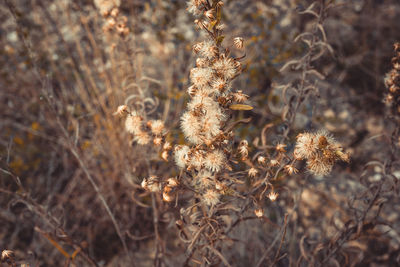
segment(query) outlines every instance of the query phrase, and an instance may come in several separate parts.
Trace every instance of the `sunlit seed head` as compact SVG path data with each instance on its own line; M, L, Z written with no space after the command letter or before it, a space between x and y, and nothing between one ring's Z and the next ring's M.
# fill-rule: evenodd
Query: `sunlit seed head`
M333 162L327 161L322 158L316 157L312 158L307 161L307 167L310 172L315 175L322 176L329 174L331 171L333 166Z
M203 200L205 204L209 206L213 206L219 203L219 199L220 195L217 191L212 189L208 189L203 195Z
M222 150L220 150L218 149L208 153L205 158L204 163L205 167L209 170L213 172L219 172L222 168L224 165L226 161L226 159L225 155Z
M176 147L175 148L175 152L174 154L176 165L181 168L185 168L189 161L189 155L190 149L188 146L184 146L180 145Z
M138 131L140 132L136 132L134 136L134 140L140 145L145 145L149 144L151 140L150 136L147 132L143 131Z
M201 144L203 141L201 134L202 125L199 119L195 114L194 112L188 111L182 115L181 120L181 128L185 136L188 141L194 144Z
M125 121L125 129L130 133L136 134L135 133L141 132L141 128L143 120L144 119L140 116L136 115L128 115Z
M194 151L191 155L190 159L190 163L189 164L196 169L199 170L203 167L204 163L204 153L201 152L203 151Z
M141 183L141 187L146 190L148 190L148 186L147 188L148 184L148 183L146 178L144 178Z
M217 73L223 77L228 80L232 79L237 73L237 71L234 60L232 58L226 57L221 57L221 58L215 61L213 65L213 67L217 72Z
M294 152L294 157L299 160L304 159L310 158L311 157L317 152L318 146L318 145L313 134L307 133L302 133L297 136L297 140Z
M150 127L153 134L158 135L162 135L165 129L164 122L160 120L151 120L150 123Z
M202 169L197 175L195 179L202 188L206 188L211 186L214 182L214 175L210 172L204 169Z
M207 85L212 79L213 77L213 70L210 68L192 68L190 72L190 77L192 82L196 87L200 88Z

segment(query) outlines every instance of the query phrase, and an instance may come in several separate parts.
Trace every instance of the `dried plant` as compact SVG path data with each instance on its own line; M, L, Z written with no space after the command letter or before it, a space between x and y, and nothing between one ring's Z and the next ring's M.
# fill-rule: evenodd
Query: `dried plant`
M290 0L252 1L193 0L185 1L150 0L146 1L97 0L91 1L6 1L0 8L1 41L0 60L2 119L0 126L0 233L1 263L10 266L312 266L397 266L400 262L399 212L400 144L399 104L400 26L397 22L400 12L398 1L337 0L295 1Z

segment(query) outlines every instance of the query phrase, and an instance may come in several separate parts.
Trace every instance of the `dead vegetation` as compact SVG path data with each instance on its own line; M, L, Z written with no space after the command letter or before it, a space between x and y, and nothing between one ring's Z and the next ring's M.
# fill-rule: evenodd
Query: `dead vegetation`
M102 0L50 1L2 0L0 7L1 39L0 98L2 105L0 125L0 245L2 266L363 266L396 266L400 264L399 193L400 165L399 77L400 3L396 0L375 1L337 0L300 1L284 0L256 1L212 0L168 1L161 0L137 1Z

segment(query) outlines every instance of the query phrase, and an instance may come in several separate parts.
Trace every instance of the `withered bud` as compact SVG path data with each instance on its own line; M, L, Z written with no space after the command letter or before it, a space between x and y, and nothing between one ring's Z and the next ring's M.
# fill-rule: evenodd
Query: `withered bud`
M193 22L196 24L196 25L198 29L200 29L204 28L204 26L202 22L203 21L201 21L197 19Z
M224 25L226 24L218 24L216 27L217 30L222 31L224 30L226 26Z
M265 164L266 162L266 158L263 156L259 156L257 159L258 163L261 164Z
M170 202L174 200L174 195L172 191L172 187L168 186L165 186L163 192L163 200L167 202Z
M244 42L243 38L239 37L235 37L233 40L233 42L236 48L241 49L243 49L244 45Z
M253 167L249 169L248 172L248 176L250 177L254 177L258 174L258 170L255 168Z
M171 150L172 148L172 147L171 143L167 141L167 142L164 143L163 148L165 150Z
M119 13L119 9L117 8L113 8L110 13L111 16L113 17L117 17Z
M116 25L116 22L114 18L111 18L107 19L107 21L108 27L112 28L113 27Z
M120 105L117 109L117 111L112 115L120 115L118 116L126 115L130 113L129 110L128 106L124 105Z
M242 90L238 90L237 92L233 94L233 97L236 102L241 103L245 102L248 98L249 96L245 94L242 93Z
M271 192L268 194L268 198L273 202L276 200L279 194L275 192L271 191L273 192Z
M255 210L254 211L255 215L259 218L263 217L264 214L262 209L260 208Z
M270 161L270 165L273 167L279 166L280 165L279 161L275 159L271 159Z
M394 44L394 48L395 52L398 52L399 54L400 50L400 43L399 42Z
M178 186L179 183L177 179L175 178L169 178L167 181L169 186L174 187Z
M285 170L289 175L298 173L298 170L292 165L286 165L284 168Z
M156 146L160 146L162 143L162 138L160 137L155 137L153 140L153 144Z
M14 252L10 250L3 250L1 254L1 261L13 260L14 254Z
M207 65L207 60L204 58L197 58L196 61L196 66L200 68L206 67Z
M212 9L209 10L204 12L204 14L207 18L211 20L215 18L213 13L214 13Z
M284 144L278 143L280 144L277 144L275 149L279 152L283 153L286 152L286 145Z
M164 161L168 161L168 159L169 155L167 150L164 150L163 152L162 150L161 157Z

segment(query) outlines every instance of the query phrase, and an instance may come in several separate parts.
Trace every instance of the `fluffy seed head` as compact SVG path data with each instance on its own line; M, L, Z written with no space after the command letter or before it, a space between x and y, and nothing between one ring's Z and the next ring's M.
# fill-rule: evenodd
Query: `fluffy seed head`
M302 133L297 136L297 140L296 145L294 152L294 157L299 160L303 159L307 159L311 157L316 153L317 149L318 149L317 144L314 139L314 136L310 133Z
M210 68L192 68L190 72L190 77L192 82L196 87L200 88L207 85L212 79L213 75L213 70Z
M202 130L201 122L197 116L195 116L195 112L187 111L182 115L181 120L181 128L184 134L188 141L194 144L199 144L203 142L203 140L201 134L201 128Z
M230 88L229 85L226 80L220 77L216 77L218 78L213 79L211 83L211 86L214 90L216 96L217 94L217 96L228 91L229 91Z
M202 169L197 175L195 179L195 182L197 182L201 188L206 188L210 187L213 183L214 175L210 172L206 170Z
M140 145L145 145L149 144L149 143L151 139L148 133L144 131L139 131L135 133L134 140Z
M198 170L199 170L203 167L204 163L204 155L203 151L199 150L196 150L191 154L189 166L193 167Z
M175 161L177 166L181 168L185 168L189 161L189 155L190 149L188 146L184 145L180 145L175 148Z
M328 132L324 131L319 131L316 133L303 133L298 135L296 145L294 152L294 157L299 160L303 159L307 160L307 167L312 174L317 175L326 175L330 173L332 169L335 162L339 160L349 162L349 154L342 152L342 147Z
M199 51L200 55L208 59L213 59L216 55L217 57L218 52L218 48L215 46L214 42L210 41L203 41L202 44L201 48Z
M208 189L203 195L203 200L205 204L209 206L213 206L219 203L219 199L220 195L217 191L212 189Z
M310 159L307 162L307 167L311 173L315 175L322 176L326 175L330 173L333 167L334 162L332 162L326 161L322 158L315 157Z
M141 127L142 125L143 119L141 116L135 115L128 115L125 122L125 127L128 132L134 134L141 131Z
M213 65L213 67L217 72L217 73L223 77L228 80L233 79L237 72L237 68L233 59L228 57L221 57L221 58L215 61Z
M225 155L222 150L221 150L218 149L208 153L205 158L204 163L205 167L209 170L213 172L219 172L222 168L226 161L226 159Z
M149 125L153 134L158 135L162 135L165 129L164 122L160 120L151 120L150 122L149 120Z

